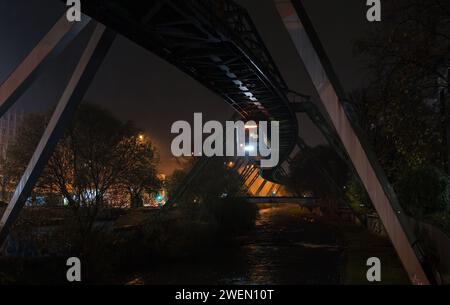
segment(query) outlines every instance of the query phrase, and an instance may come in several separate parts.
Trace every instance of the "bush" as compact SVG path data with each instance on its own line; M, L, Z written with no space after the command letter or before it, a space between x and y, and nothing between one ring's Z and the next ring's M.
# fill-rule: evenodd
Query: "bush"
M149 252L146 255L159 258L177 258L195 255L207 246L214 242L217 229L215 223L211 221L201 221L198 211L178 208L173 210L166 210L158 214L151 217L143 227L142 238L142 248Z
M422 217L429 214L443 212L448 210L450 189L450 185L448 177L441 171L433 167L425 167L410 171L408 174L399 181L397 190L400 202L405 211L412 216L418 217Z
M213 217L217 223L220 231L223 233L234 234L253 228L258 214L258 210L255 204L247 203L245 199L235 198L228 198L224 199L219 199L208 201L204 207L206 213L206 217Z
M371 202L364 189L356 178L354 178L349 181L345 191L345 195L347 202L353 211L358 216L366 215L368 213L373 209Z
M0 272L0 285L14 284L15 280L12 276L2 272Z

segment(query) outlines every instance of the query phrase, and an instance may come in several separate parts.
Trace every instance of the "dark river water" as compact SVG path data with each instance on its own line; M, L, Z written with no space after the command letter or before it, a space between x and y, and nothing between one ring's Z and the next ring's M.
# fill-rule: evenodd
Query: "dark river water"
M342 251L337 244L337 238L332 228L321 222L319 218L308 216L296 205L288 205L261 210L255 229L246 235L238 238L232 246L224 246L204 255L184 261L161 265L157 267L150 273L139 275L129 283L158 284L335 284L340 282L339 270Z

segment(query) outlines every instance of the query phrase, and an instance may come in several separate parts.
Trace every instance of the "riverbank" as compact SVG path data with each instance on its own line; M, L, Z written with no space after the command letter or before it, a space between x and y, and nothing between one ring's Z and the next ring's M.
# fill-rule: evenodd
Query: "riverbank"
M354 284L358 285L363 284L372 284L367 282L366 275L367 269L366 262L369 257L376 257L380 259L381 263L381 282L378 284L389 285L396 285L411 284L393 247L388 238L384 237L380 237L372 234L365 229L354 225L345 224L340 226L339 230L342 241L345 246L345 250L343 254L342 276L341 281L342 284Z
M127 284L254 284L258 285L271 284L288 284L292 285L305 284L368 284L365 274L367 270L366 259L372 256L378 256L382 262L382 284L407 284L408 280L388 239L373 235L358 225L340 222L336 219L303 209L296 205L280 205L261 209L254 230L238 237L231 243L222 245L212 251L207 251L202 255L181 261L159 262L151 269L143 273L138 273L127 279Z
M219 285L236 284L368 284L365 274L367 270L366 261L369 257L375 256L380 258L382 263L382 284L409 284L408 280L389 240L371 234L362 227L332 215L323 214L319 209L311 210L292 204L267 206L259 210L254 228L226 238L217 239L213 233L201 237L200 232L212 232L187 221L185 217L177 212L163 218L153 213L135 211L128 215L120 217L114 222L122 232L134 232L125 230L131 222L135 224L151 216L154 218L152 228L158 230L149 235L118 239L120 242L97 247L101 253L96 253L95 266L101 265L103 269L100 277L93 280L93 283L126 284L215 284ZM16 257L0 259L0 279L7 283L65 283L65 260L48 258L27 258ZM110 256L115 252L126 253L116 262ZM143 236L152 237L152 241L144 243ZM155 255L155 245L164 255ZM130 262L131 253L134 258L139 256L139 261ZM148 251L154 255L141 253ZM141 255L134 254L137 250ZM157 218L159 225L155 224Z

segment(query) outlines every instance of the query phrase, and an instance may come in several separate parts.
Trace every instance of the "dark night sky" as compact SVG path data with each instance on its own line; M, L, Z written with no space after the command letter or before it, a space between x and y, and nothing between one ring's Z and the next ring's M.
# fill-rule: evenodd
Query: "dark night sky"
M160 170L169 174L176 164L170 152L170 126L175 120L192 118L194 112L203 112L205 119L225 120L231 116L232 109L220 98L169 64L124 38L118 37L86 96L86 100L101 104L123 120L132 120L147 131L160 151L161 161ZM302 0L305 6L336 71L344 87L348 91L358 86L363 80L364 76L361 65L353 55L353 41L361 35L367 23L365 17L366 11L365 0ZM7 76L59 17L63 12L64 6L55 0L0 0L0 82L4 80ZM294 90L313 95L314 90L309 83L308 78L272 3L272 0L236 0L248 9L259 31L288 85ZM73 66L77 48L73 48L61 57L60 63L45 73L21 99L20 104L28 111L45 111L56 101ZM301 117L300 131L309 143L314 145L321 142L320 136L309 121Z

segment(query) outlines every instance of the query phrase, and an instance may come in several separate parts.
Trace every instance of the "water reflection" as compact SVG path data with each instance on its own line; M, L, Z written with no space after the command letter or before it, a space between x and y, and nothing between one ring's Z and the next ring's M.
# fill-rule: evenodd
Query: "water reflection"
M141 275L132 280L134 285L142 283L149 284L333 284L339 282L339 268L341 256L341 250L337 243L337 238L332 229L314 217L310 217L299 207L295 205L286 205L260 210L260 216L256 224L255 230L236 239L235 244L227 245L210 253L205 257L198 257L184 261L180 261L173 263L168 266L162 265L150 274Z

